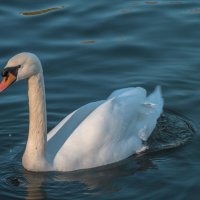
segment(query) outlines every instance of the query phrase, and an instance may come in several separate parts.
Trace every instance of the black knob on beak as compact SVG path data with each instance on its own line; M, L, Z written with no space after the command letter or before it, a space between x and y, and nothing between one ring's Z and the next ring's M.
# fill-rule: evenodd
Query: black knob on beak
M9 73L11 73L16 76L17 76L18 69L22 66L20 65L13 67L8 67L4 68L1 72L2 77L7 77Z

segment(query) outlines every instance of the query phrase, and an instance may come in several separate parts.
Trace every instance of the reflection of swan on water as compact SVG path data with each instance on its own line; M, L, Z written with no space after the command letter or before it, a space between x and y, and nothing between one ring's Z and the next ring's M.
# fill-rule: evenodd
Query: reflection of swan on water
M26 182L26 199L45 199L54 195L55 200L58 198L63 199L60 195L64 195L63 198L64 199L66 192L70 190L73 190L73 192L81 191L81 192L89 194L89 193L94 194L103 194L107 193L110 194L114 193L119 190L123 187L123 182L119 185L115 185L119 180L124 178L128 176L133 176L139 172L145 171L152 168L155 168L155 166L149 158L144 156L139 158L131 157L120 162L107 166L101 166L103 167L87 170L83 170L71 172L60 172L52 173L54 172L42 173L35 173L24 170L24 174ZM45 192L44 187L48 190L48 193ZM62 188L56 188L60 186ZM58 192L60 190L61 194Z
M74 111L65 118L47 135L46 109L45 94L42 67L40 61L35 55L28 53L21 53L10 59L2 72L3 79L0 85L0 91L2 91L17 80L28 79L28 87L30 119L28 140L23 157L23 165L27 170L34 171L70 171L95 167L105 165L119 161L126 158L135 153L145 149L143 142L147 140L151 134L162 111L163 103L159 86L151 95L146 96L146 91L142 88L127 88L114 91L106 100L90 103Z

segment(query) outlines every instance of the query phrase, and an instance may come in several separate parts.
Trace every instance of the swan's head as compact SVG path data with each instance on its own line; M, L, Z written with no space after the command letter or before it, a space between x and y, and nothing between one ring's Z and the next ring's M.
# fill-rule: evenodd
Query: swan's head
M31 53L21 53L16 55L10 59L9 60L4 68L1 73L3 78L2 82L0 84L0 92L1 92L7 88L13 83L20 80L27 79L30 77L42 72L42 69L40 61L38 58L38 57Z

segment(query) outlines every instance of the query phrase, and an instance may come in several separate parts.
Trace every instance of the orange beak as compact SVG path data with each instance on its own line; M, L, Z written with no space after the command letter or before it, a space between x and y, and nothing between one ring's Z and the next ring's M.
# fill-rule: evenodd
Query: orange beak
M8 73L8 75L4 77L3 78L3 79L0 84L0 93L10 86L11 84L15 82L16 78L16 76L11 73Z

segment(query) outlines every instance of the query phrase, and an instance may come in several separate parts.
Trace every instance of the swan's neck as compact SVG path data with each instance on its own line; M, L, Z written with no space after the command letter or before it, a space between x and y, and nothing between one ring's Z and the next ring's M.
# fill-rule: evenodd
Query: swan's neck
M25 151L23 157L23 165L26 169L34 171L41 171L43 167L44 169L46 166L45 153L45 149L47 138L47 130L46 109L45 90L44 85L43 74L42 72L29 78L28 83L29 108L29 132L28 139Z

